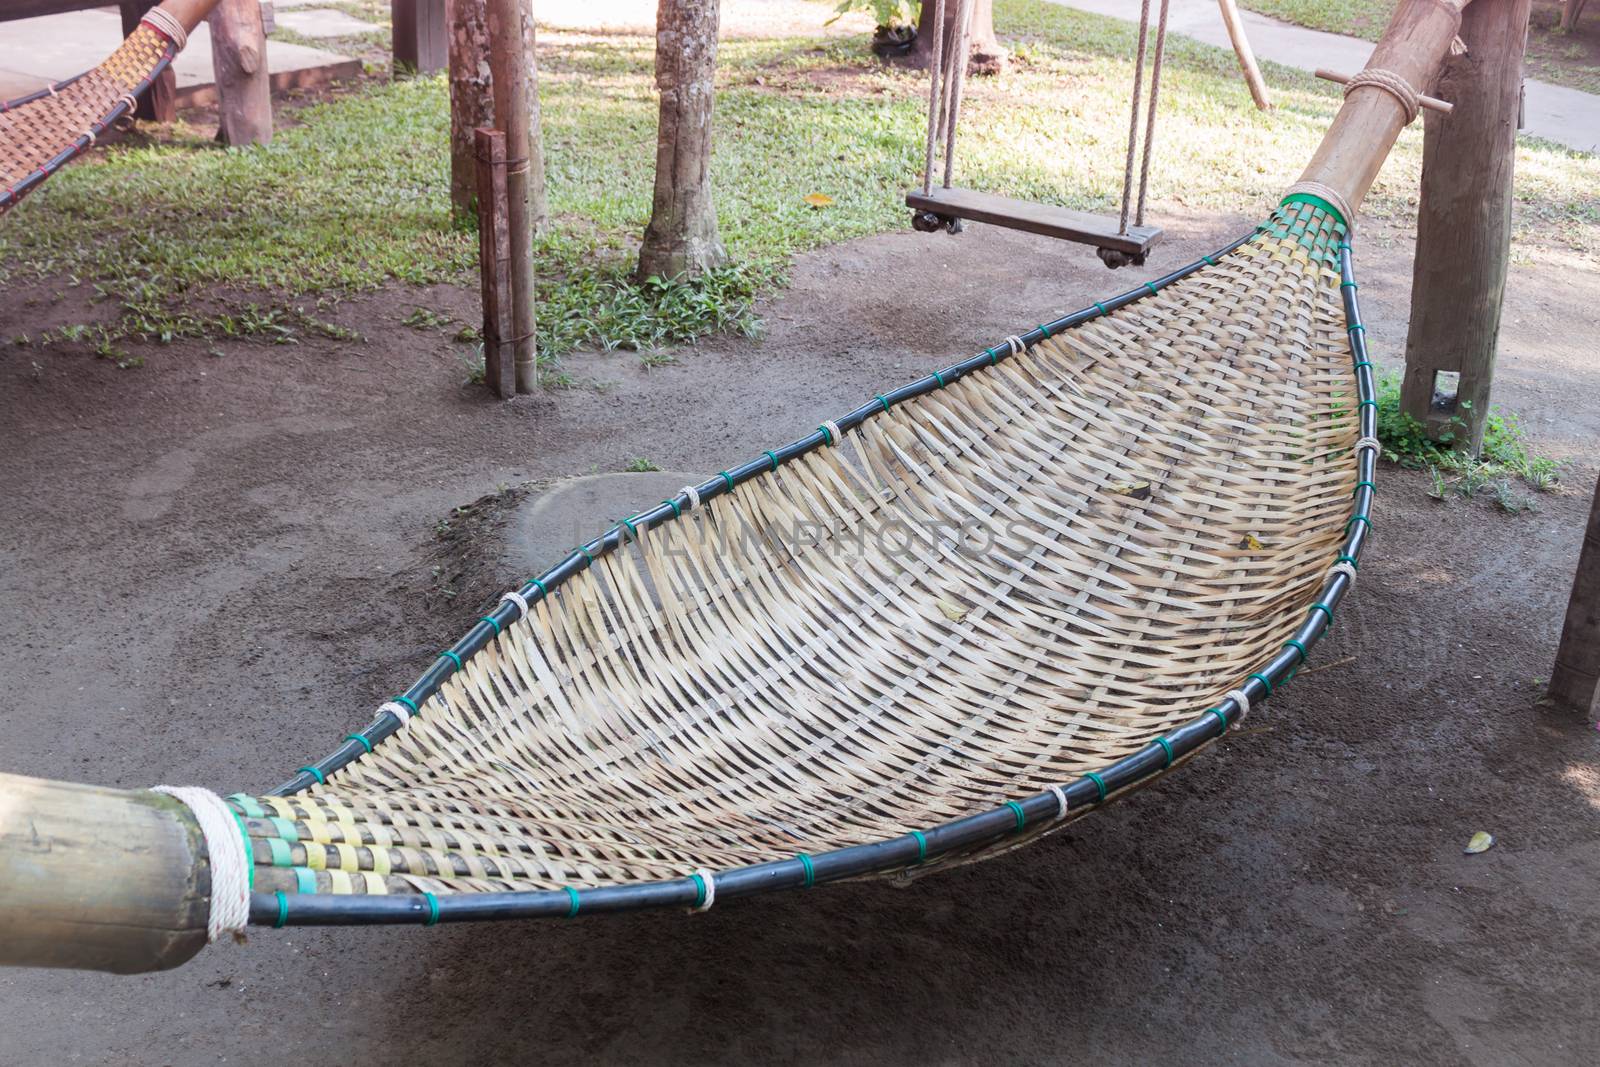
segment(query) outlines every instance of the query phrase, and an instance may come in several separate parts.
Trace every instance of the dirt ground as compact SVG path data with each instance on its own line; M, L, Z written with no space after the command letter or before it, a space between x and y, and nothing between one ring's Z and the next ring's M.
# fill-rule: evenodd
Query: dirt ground
M1430 501L1422 476L1384 469L1363 581L1311 670L1208 756L1035 847L899 889L864 883L729 903L701 917L666 914L470 927L254 932L247 947L215 946L177 972L137 977L0 969L0 1064L371 1064L889 1062L1593 1063L1600 1059L1600 736L1591 722L1538 708L1600 454L1600 272L1554 259L1513 268L1498 399L1524 413L1538 449L1568 459L1567 490L1514 517L1480 503ZM125 371L83 349L0 346L0 770L132 787L164 782L263 790L361 724L479 613L483 596L526 576L496 572L493 522L437 524L497 487L620 468L640 456L668 469L717 471L944 360L1222 245L1247 219L1164 219L1178 236L1145 272L1106 273L1087 251L978 226L957 238L900 233L846 244L800 259L791 288L765 304L766 340L712 340L651 371L630 354L570 356L566 369L587 386L502 405L465 385L459 345L398 324L411 303L473 317L471 293L394 291L345 304L334 316L366 341L149 348L143 368ZM1411 261L1403 235L1375 232L1357 244L1370 337L1391 366L1402 350ZM83 318L81 290L0 292L0 339ZM1484 855L1461 854L1479 828L1499 841Z

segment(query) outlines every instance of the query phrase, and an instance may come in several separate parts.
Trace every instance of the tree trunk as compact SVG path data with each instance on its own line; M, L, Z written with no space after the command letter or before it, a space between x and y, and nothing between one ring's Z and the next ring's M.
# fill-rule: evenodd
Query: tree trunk
M709 180L719 0L658 0L656 79L660 95L657 153L652 215L640 250L639 278L693 276L727 261L719 236Z
M532 0L519 0L525 33L524 45L527 63L528 165L527 186L528 216L532 234L539 235L546 231L548 224L548 212L542 139L541 111L539 102L536 27Z
M1577 567L1549 691L1550 699L1587 715L1600 703L1600 486L1597 486Z
M214 72L219 100L219 126L216 140L234 146L270 143L273 127L265 32L259 0L221 0L209 17Z
M998 42L993 25L993 0L973 0L968 53L967 74L997 74L1004 69L1009 54ZM934 38L935 0L923 0L915 42L906 60L912 65L925 68L930 65ZM949 63L950 34L960 6L959 0L944 0L945 63Z
M1463 55L1447 57L1439 79L1441 95L1455 104L1451 114L1426 113L1412 305L1401 394L1402 408L1437 438L1449 437L1456 448L1476 454L1480 448L1488 414L1501 311L1509 258L1516 128L1530 0L1503 0L1497 3L1473 3L1463 12L1459 33L1469 50ZM1452 389L1440 373L1458 374Z
M482 0L449 0L447 12L449 21L448 58L450 101L451 200L453 217L458 226L468 226L477 216L477 182L475 162L475 129L494 127L486 8Z

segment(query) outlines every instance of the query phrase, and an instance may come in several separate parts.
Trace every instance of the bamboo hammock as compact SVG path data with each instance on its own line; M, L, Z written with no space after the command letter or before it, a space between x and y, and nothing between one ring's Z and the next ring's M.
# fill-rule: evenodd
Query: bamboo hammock
M1189 758L1293 678L1354 584L1374 496L1376 401L1352 269L1348 225L1383 160L1457 31L1461 2L1412 0L1402 5L1301 180L1257 231L1164 277L1029 330L890 392L612 527L503 599L367 727L266 795L128 792L0 776L0 962L138 971L173 966L243 925L410 923L591 915L651 907L706 908L733 898L865 876L899 877L990 856L1055 829ZM947 534L982 530L980 551Z

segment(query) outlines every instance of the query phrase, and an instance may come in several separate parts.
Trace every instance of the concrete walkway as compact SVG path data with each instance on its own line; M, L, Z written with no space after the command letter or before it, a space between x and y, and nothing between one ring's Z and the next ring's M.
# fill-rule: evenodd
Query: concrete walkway
M121 20L116 8L102 8L0 23L0 100L10 100L86 71L102 62L122 41ZM274 90L310 86L360 75L360 60L314 48L272 41L266 50ZM213 65L208 28L204 23L191 34L188 45L173 64L180 105L205 105L215 101Z
M1250 12L1242 12L1248 38L1258 59L1309 71L1320 68L1352 73L1363 67L1374 46L1365 40L1298 27ZM1600 145L1600 96L1531 79L1526 82L1524 134L1553 141L1581 151L1595 152ZM1169 31L1232 50L1215 0L1170 0ZM1066 7L1136 22L1139 8L1127 0L1052 0Z

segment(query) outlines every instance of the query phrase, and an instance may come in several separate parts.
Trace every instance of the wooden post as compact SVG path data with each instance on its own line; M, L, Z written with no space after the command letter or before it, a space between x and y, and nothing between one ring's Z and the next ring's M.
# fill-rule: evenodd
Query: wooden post
M229 145L268 144L272 138L273 126L265 32L260 0L221 0L209 17L213 64L220 104L217 140Z
M539 96L536 27L532 0L518 0L525 34L524 47L528 73L526 89L529 137L528 194L529 225L531 233L536 236L545 233L548 227L548 210L542 135L542 118Z
M507 148L505 135L499 130L480 128L475 131L477 196L485 384L504 400L516 394L514 335L515 331L512 314L511 239L507 185Z
M1446 58L1438 93L1455 105L1450 115L1427 113L1410 321L1401 396L1403 410L1423 424L1435 439L1449 438L1457 448L1476 454L1480 449L1489 406L1503 296L1509 257L1515 136L1531 0L1473 3L1463 15L1460 33L1468 52ZM1453 383L1444 374L1459 375Z
M1579 559L1548 695L1557 703L1584 713L1593 713L1600 702L1600 485L1597 486Z
M446 21L446 0L391 0L391 13L393 70L396 75L404 73L430 74L446 68L448 60L448 47Z
M449 0L447 5L448 23L448 75L450 102L451 199L453 216L459 224L477 216L478 181L475 170L475 130L494 125L489 61L489 44L485 8L482 0Z
M506 177L510 252L512 343L514 347L516 391L525 394L537 388L531 222L529 208L529 133L527 32L523 5L517 0L487 0L492 94L497 125L506 136Z
M1256 106L1260 110L1270 110L1272 106L1266 87L1247 37L1245 29L1235 0L1218 0L1222 17L1241 69Z
M170 65L138 99L134 114L137 119L161 122L172 122L176 120L176 92L175 75ZM120 0L119 4L124 38L133 33L137 28L144 14L157 4L154 0Z
M85 968L125 974L167 969L187 961L206 944L211 876L203 836L187 807L166 796L0 774L0 965Z

